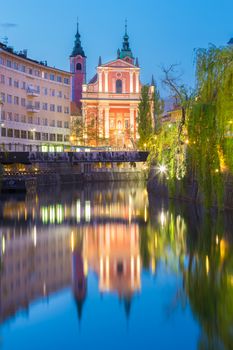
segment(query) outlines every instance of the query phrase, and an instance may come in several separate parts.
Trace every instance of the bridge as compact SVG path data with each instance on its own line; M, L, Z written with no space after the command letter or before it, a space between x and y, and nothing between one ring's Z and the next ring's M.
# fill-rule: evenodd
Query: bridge
M89 152L57 152L47 153L41 152L0 152L0 163L4 165L11 164L29 164L27 165L38 163L65 163L69 164L86 163L128 163L141 163L146 162L148 157L149 153L145 151L93 151Z

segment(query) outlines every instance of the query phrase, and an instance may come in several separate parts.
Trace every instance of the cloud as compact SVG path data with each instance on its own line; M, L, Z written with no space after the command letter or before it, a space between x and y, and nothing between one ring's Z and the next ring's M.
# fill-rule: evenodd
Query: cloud
M13 28L18 26L19 25L15 23L11 23L7 22L5 23L0 23L0 27L9 28Z

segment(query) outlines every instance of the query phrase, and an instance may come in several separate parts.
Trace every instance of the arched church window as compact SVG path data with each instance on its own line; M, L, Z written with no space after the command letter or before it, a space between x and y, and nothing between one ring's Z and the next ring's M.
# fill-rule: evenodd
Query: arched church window
M82 67L81 63L77 63L76 66L76 70L80 71L81 69L82 71Z
M118 79L117 81L116 79L116 93L122 93L122 80Z

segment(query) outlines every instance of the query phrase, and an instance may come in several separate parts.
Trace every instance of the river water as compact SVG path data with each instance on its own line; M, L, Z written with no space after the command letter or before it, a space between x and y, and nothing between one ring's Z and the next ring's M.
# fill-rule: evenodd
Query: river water
M233 349L233 212L208 215L187 203L167 203L153 194L148 195L145 185L132 183L114 184L109 183L102 185L89 185L81 187L40 190L37 195L2 197L0 203L0 242L1 254L0 277L0 350L31 349L165 349Z

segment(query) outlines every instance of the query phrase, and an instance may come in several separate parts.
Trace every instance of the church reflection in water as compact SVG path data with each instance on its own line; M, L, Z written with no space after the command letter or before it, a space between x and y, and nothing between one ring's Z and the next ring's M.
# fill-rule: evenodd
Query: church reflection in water
M165 271L181 277L182 282L171 305L171 311L178 304L187 305L187 300L193 314L201 326L200 345L206 348L220 344L232 344L233 308L233 252L232 248L233 234L232 215L205 215L198 209L182 203L172 205L147 194L145 187L128 184L120 184L107 188L103 186L87 186L82 189L62 189L57 192L45 192L33 198L6 199L0 202L0 247L1 253L0 276L0 312L1 322L15 315L18 310L27 310L33 300L44 298L48 301L51 294L64 288L71 288L76 303L78 316L80 320L85 309L85 302L88 298L89 274L93 274L98 282L99 294L111 293L123 301L127 318L135 295L143 293L142 275L146 271L153 275L155 280L157 275ZM227 318L224 310L228 310Z
M1 295L0 303L1 309L1 320L6 319L20 309L27 308L31 301L41 297L49 297L49 294L71 285L77 305L79 317L81 317L83 303L87 295L87 280L88 270L92 271L97 275L100 293L111 292L117 293L120 299L123 299L127 308L133 294L140 290L141 259L140 260L139 226L145 223L148 207L147 193L139 187L132 190L130 188L103 190L88 188L84 190L68 191L62 196L58 193L59 202L53 202L58 199L46 194L30 199L15 201L9 199L1 204L1 283L0 287Z

